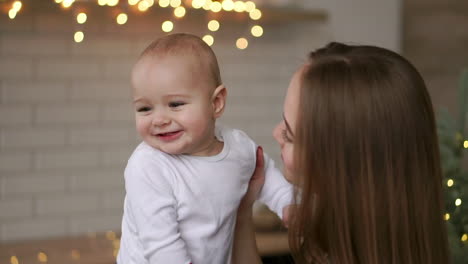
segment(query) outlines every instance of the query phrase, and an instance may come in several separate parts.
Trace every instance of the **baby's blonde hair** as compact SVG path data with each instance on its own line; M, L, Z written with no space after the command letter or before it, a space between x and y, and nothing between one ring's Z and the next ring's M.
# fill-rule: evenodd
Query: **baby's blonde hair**
M163 57L172 55L181 56L188 56L195 60L199 65L201 72L207 72L210 76L208 79L213 81L214 85L217 87L222 84L220 72L216 56L211 48L201 39L195 35L184 33L175 33L159 38L154 41L144 50L140 56L140 59L148 56Z

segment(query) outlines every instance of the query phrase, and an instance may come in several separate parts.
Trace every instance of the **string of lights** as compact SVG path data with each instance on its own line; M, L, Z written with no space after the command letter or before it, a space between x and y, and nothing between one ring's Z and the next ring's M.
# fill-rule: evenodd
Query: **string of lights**
M236 40L235 44L238 49L243 50L248 47L250 37L258 38L262 36L264 32L263 27L257 23L262 17L262 12L253 1L215 0L161 0L157 1L153 0L50 0L61 6L62 9L73 9L80 3L93 3L101 7L112 7L119 11L114 13L113 18L116 24L123 26L132 20L128 11L132 11L144 13L153 8L171 9L172 17L166 20L161 23L161 30L166 33L172 32L176 26L175 21L184 18L189 11L198 9L203 10L207 13L219 13L223 12L232 13L244 13L247 20L250 28L248 36L239 36ZM208 45L212 46L215 42L214 33L221 29L221 21L212 18L207 24L208 32L202 38ZM23 2L19 0L8 2L9 8L8 15L11 20L15 19L19 14L23 7ZM89 16L85 11L73 12L78 26L86 24ZM81 29L74 31L73 40L77 43L82 43L85 39L85 31Z
M7 247L6 251L10 253L8 257L5 255L0 255L0 261L5 263L12 264L43 263L104 263L114 263L120 247L120 239L114 231L108 231L104 233L89 233L83 236L64 239L60 239L55 242L45 242L45 245L39 246L40 242L31 242L35 245L28 248L20 247ZM56 245L60 243L60 248Z
M447 192L455 194L456 195L449 196L450 198L454 196L455 196L454 200L450 201L451 200L447 201L447 209L452 208L453 213L460 213L460 208L462 204L463 203L462 198L457 195L460 192L456 191L452 191L457 187L454 179L450 178L449 174L446 180ZM455 137L458 142L462 141L463 143L463 147L464 149L468 149L468 140L462 140L463 137L462 137L461 133L456 133ZM466 233L462 233L460 237L460 241L465 243L468 242L468 234ZM448 212L444 214L444 219L447 221L451 220L452 216L449 212ZM451 206L450 203L454 203ZM468 227L464 227L467 228L468 230Z

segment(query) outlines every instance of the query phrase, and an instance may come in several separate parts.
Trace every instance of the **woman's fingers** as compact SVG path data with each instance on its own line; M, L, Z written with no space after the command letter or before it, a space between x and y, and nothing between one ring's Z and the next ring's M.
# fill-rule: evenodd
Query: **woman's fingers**
M264 160L263 149L260 145L257 149L256 156L256 168L254 173L254 177L257 170L262 170L263 172L264 166Z
M256 156L256 167L249 184L248 193L249 194L253 196L252 199L253 199L252 204L256 199L260 191L263 186L265 178L264 163L264 158L263 151L262 147L259 146L257 149Z

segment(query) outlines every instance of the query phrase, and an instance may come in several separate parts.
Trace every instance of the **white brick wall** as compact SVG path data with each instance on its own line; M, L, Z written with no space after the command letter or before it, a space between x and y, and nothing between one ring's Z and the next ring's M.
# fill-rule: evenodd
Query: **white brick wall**
M63 193L67 190L67 186L69 179L65 175L67 174L57 172L49 173L28 172L28 173L15 174L14 176L4 177L2 179L2 183L3 189L2 194L3 198L17 198L26 197L31 198L37 195Z
M92 14L84 26L85 40L79 44L73 42L73 33L77 28L71 15L56 8L44 9L21 12L13 22L0 13L0 241L31 239L113 230L119 230L124 196L123 172L127 159L138 142L131 107L129 81L131 67L141 50L154 38L162 35L159 15L131 16L126 26L116 26L106 12ZM262 145L274 159L278 159L278 148L271 135L271 130L281 118L284 94L292 74L303 61L307 52L329 41L328 27L324 21L282 22L265 25L265 37L252 40L248 49L244 51L237 50L228 34L218 33L213 48L218 55L223 79L228 88L228 105L221 122L244 130ZM176 26L177 30L202 34L206 26L204 20L191 23L182 23ZM248 31L244 26L231 24L224 26L238 32Z
M20 171L26 171L32 169L32 154L28 152L6 151L2 151L0 154L0 170L2 177L9 172Z
M71 147L66 149L54 150L46 150L35 153L34 158L34 168L40 170L69 169L90 168L94 168L98 166L99 160L98 161L99 154L95 148L84 149Z
M18 105L6 104L2 104L0 107L0 125L5 126L10 126L28 124L32 123L33 115L33 110L32 112L33 106L31 105Z
M56 217L65 216L78 216L84 213L88 213L97 212L99 208L99 199L97 193L93 194L83 193L85 194L72 194L56 195L38 198L36 200L36 211L35 213L39 216L58 216Z
M43 34L30 34L26 35L20 35L13 38L2 38L2 54L25 56L38 56L40 57L45 55L49 56L60 55L68 55L70 48L70 42L60 36Z
M2 222L1 231L2 236L4 240L17 240L34 239L41 238L58 236L68 234L68 227L67 220L62 218L54 217L48 218L27 218L19 220L10 221L6 221Z
M32 216L33 208L33 201L29 199L16 199L14 200L1 200L0 203L0 211L3 213L0 215L0 219L19 218L28 218Z
M17 103L27 103L25 104L41 103L62 102L67 99L67 94L68 86L67 82L57 80L41 81L24 79L22 80L11 80L3 82L3 98L2 102L14 104Z
M2 55L2 59L0 61L0 78L4 79L30 79L33 77L34 67L32 58L15 57L7 53L7 54Z
M53 146L63 146L65 143L66 131L62 129L56 129L47 127L37 128L33 126L25 126L20 129L16 128L7 128L3 129L2 137L1 142L2 146L6 149L27 149L44 147Z

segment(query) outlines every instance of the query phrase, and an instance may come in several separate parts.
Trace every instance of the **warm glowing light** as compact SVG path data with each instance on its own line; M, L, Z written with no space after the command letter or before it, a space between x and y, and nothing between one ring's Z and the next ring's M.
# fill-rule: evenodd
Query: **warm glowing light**
M128 4L131 5L135 5L140 1L138 0L128 0Z
M116 249L120 248L120 240L118 239L114 240L112 242L114 248Z
M212 0L206 0L203 6L202 6L204 10L208 10L207 11L211 9L211 5L213 4Z
M257 20L261 18L262 14L260 10L256 9L252 10L249 14L250 18L254 20Z
M11 256L10 259L10 263L13 264L19 264L18 258L15 256Z
M186 9L182 6L179 6L175 8L174 11L174 15L179 18L183 17L183 15L184 17L186 13Z
M456 206L460 206L462 204L462 200L459 198L455 200L455 204Z
M77 22L80 24L84 24L87 20L87 15L84 13L79 13L77 16Z
M181 4L181 0L171 0L170 3L171 7L175 7L173 8L180 6Z
M217 31L219 29L220 25L220 23L216 20L213 20L209 21L208 25L208 29L211 31Z
M196 9L198 9L204 6L206 1L204 0L193 0L192 3L192 7Z
M18 12L22 8L22 4L21 1L15 1L13 4L12 9L13 9Z
M212 46L214 42L214 38L210 35L205 35L202 39L210 46Z
M234 8L234 2L231 0L224 0L222 3L222 9L224 9L226 11L232 11Z
M55 0L55 3L59 4L62 3L63 0Z
M468 140L465 140L464 143L464 148L468 148Z
M447 186L450 187L452 187L454 183L455 182L451 179L450 178L447 182Z
M142 12L147 11L150 6L149 6L148 2L144 1L142 1L138 3L138 9Z
M74 260L79 260L80 258L80 252L78 250L74 249L71 251L71 258Z
M211 11L216 12L214 13L219 12L222 10L222 6L220 2L212 2L211 7Z
M17 13L14 9L10 9L8 14L10 19L14 19L16 17Z
M451 214L447 213L444 215L444 218L447 222L450 218L450 215Z
M106 234L106 238L111 241L116 239L116 235L115 232L111 231L107 231Z
M262 26L256 25L251 28L251 34L256 37L259 37L263 35L263 28L261 27Z
M128 21L128 17L127 14L123 13L121 13L117 16L116 20L119 25L123 25L124 24Z
M173 30L173 26L174 27L172 22L170 21L164 21L162 24L162 30L165 32L170 32Z
M98 0L98 5L102 6L107 5L107 0Z
M254 10L255 8L256 10L256 6L255 3L251 1L247 1L246 3L245 1L245 10L246 12L250 12Z
M244 2L242 1L236 1L234 4L234 11L239 12L244 12L246 10L246 6Z
M71 7L71 6L74 2L76 0L63 0L62 5L64 8L68 8Z
M154 0L143 0L147 2L150 7L154 5Z
M116 6L117 6L119 2L119 0L107 0L107 5L109 6L113 6L111 7Z
M468 241L468 235L467 234L463 234L461 238L461 241L464 242Z
M237 48L242 50L247 48L248 47L248 43L247 39L243 38L239 38L236 42L236 44Z
M84 33L81 31L77 31L76 33L75 31L74 37L74 41L78 43L82 42L84 39Z
M48 260L48 259L47 255L43 252L39 252L37 256L38 261L42 263L46 263Z
M170 0L159 0L158 2L159 6L164 8L169 6L170 4Z

